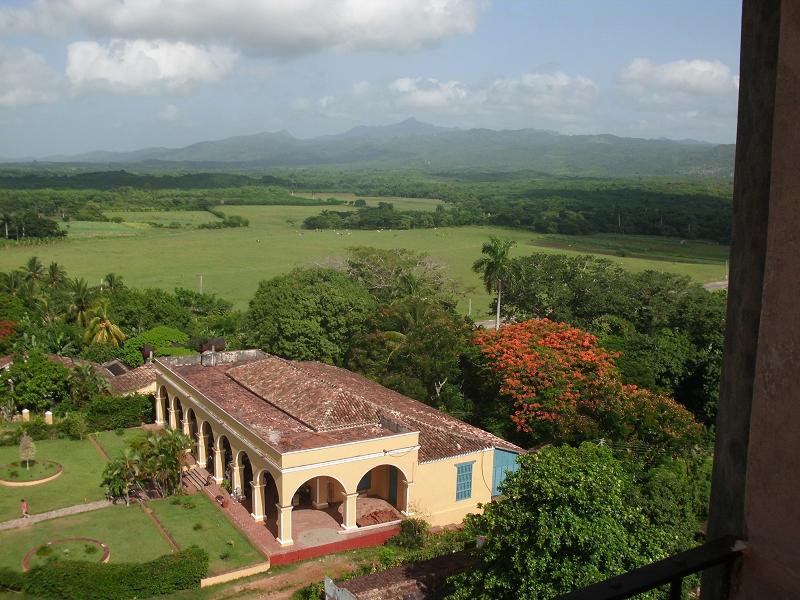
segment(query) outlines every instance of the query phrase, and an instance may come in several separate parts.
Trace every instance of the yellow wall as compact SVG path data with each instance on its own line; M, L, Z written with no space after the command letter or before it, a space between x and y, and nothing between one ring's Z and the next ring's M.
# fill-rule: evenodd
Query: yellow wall
M419 464L416 468L411 496L411 504L416 516L426 519L432 526L460 523L467 514L480 512L477 503L488 503L491 499L493 450L488 451L483 451L438 461ZM456 486L457 464L475 461L472 470L472 496L468 499L456 501Z

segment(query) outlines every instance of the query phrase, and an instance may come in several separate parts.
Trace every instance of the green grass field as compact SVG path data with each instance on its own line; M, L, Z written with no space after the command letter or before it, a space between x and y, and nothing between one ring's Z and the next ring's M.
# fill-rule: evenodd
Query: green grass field
M77 237L36 246L5 246L0 249L0 271L19 267L33 254L46 263L55 260L65 266L71 276L81 276L94 283L109 271L122 274L127 285L172 288L179 286L197 290L203 274L204 291L214 292L244 308L261 281L300 266L329 264L334 258L343 256L349 247L362 245L389 248L401 247L427 253L448 266L451 277L462 286L458 308L466 313L471 298L475 317L489 314L490 296L483 289L480 278L471 271L471 265L480 255L481 245L492 235L514 239L518 243L513 252L517 256L537 252L580 254L581 247L554 247L553 237L526 231L487 226L397 231L313 231L301 229L303 218L320 213L323 206L229 206L222 210L249 218L250 227L215 230L143 228L141 220L131 224L139 234L127 237ZM635 237L635 241L640 247L643 239L659 245L659 251L642 258L617 255L619 248L608 249L608 236L582 236L584 251L596 252L634 271L653 269L687 274L701 283L724 278L726 248L718 246L718 261L699 255L686 260L686 247L677 240ZM132 218L152 220L153 213L114 213ZM555 239L561 246L579 241ZM178 213L173 211L161 216L168 220ZM590 245L587 240L600 240L603 244ZM618 244L630 244L627 236ZM425 204L424 200L410 199L417 204Z
M417 210L434 211L439 204L444 204L441 200L425 198L389 197L365 196L360 196L351 193L331 192L302 192L294 194L296 196L314 199L322 199L333 198L348 201L354 201L360 199L364 199L369 207L375 207L381 202L385 202L392 203L397 210ZM340 210L348 208L347 206L334 206L330 209L336 210ZM317 207L321 209L327 207Z
M127 446L130 441L134 439L145 435L145 431L138 427L123 430L121 435L114 431L104 431L93 434L96 440L112 459L119 456Z
M191 496L177 498L177 503L172 499L154 500L149 504L161 522L182 548L195 544L205 549L209 555L209 575L215 575L265 561L264 557L254 549L246 538L235 529L216 506L202 492Z
M146 561L171 552L170 547L138 505L127 506L115 506L34 524L28 527L0 532L0 567L6 567L21 571L21 560L29 549L43 544L52 539L75 537L88 537L96 539L109 545L111 553L109 562L139 562Z
M75 441L69 440L44 440L35 442L37 459L58 461L64 468L62 475L52 481L33 486L17 488L0 487L0 522L20 517L19 503L23 497L28 501L32 515L60 508L100 500L105 496L100 484L101 475L106 462L88 440ZM4 465L19 460L19 449L15 446L10 447L0 447L0 464Z

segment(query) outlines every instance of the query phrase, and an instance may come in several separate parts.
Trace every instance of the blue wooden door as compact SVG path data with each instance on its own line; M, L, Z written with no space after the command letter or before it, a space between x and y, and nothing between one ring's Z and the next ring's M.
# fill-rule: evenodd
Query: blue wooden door
M495 449L493 455L493 476L492 495L495 496L499 495L499 487L509 472L514 472L518 469L517 454L515 453L498 449Z

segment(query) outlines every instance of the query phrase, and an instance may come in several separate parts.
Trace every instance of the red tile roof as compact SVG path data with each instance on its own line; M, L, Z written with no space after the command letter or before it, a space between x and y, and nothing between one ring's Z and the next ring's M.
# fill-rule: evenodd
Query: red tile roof
M259 359L211 366L170 364L170 360L160 359L162 363L219 407L244 424L278 452L313 448L340 443L378 438L393 435L400 431L419 431L419 459L422 463L496 447L520 453L522 449L504 440L347 370L316 362L294 362L267 355Z
M113 392L117 394L126 394L136 392L155 384L157 371L153 364L144 364L134 369L116 376L106 377Z

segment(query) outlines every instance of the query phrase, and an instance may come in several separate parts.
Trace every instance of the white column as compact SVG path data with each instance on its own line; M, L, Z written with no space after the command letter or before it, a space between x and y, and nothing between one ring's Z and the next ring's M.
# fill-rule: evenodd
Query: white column
M199 465L205 468L207 463L207 439L205 435L198 433L197 436L197 453L196 460Z
M343 521L342 528L345 530L352 530L357 529L357 501L358 493L356 492L345 494L345 499L342 505L343 507Z
M178 425L177 424L177 412L174 408L170 407L168 408L169 418L169 428L173 429L177 429Z
M156 422L155 420L156 425L164 426L165 424L164 406L163 399L157 396L155 400L156 405L155 406Z
M278 520L278 536L277 540L281 546L288 546L294 544L291 536L292 528L292 505L286 506L277 505L279 511Z
M238 489L240 493L244 493L244 484L242 475L244 470L244 466L238 466L235 464L231 464L232 478L231 482L232 488L234 490Z
M182 422L182 429L183 433L187 436L191 436L190 421L186 418L185 414L184 414Z
M264 511L264 483L257 484L256 482L251 482L252 498L252 507L253 511L251 514L255 521L259 522L263 522L265 518Z
M414 515L411 504L411 499L413 484L413 482L408 482L404 480L402 481L403 485L404 497L403 503L404 509L400 511L404 516L409 517Z
M312 482L311 487L312 505L314 509L323 509L328 507L328 480L322 477L317 477Z
M214 448L214 478L217 484L222 482L224 478L224 452L220 449Z

